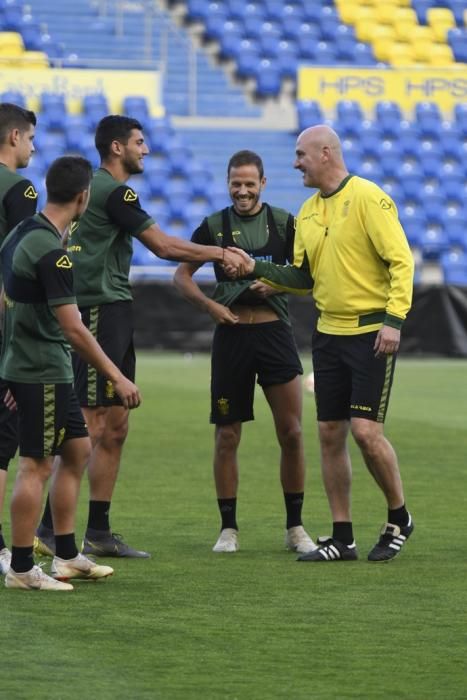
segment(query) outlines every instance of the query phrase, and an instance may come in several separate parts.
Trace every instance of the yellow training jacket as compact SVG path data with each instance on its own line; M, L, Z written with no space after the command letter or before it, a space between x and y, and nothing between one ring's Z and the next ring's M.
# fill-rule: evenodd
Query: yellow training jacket
M413 258L404 232L399 221L395 204L381 188L368 180L355 176L348 176L334 193L325 196L318 192L305 202L297 217L293 265L281 266L259 261L255 264L255 274L279 289L295 293L306 293L313 286L313 295L320 314L317 329L326 334L351 335L377 330L384 324L400 328L411 305L414 267Z

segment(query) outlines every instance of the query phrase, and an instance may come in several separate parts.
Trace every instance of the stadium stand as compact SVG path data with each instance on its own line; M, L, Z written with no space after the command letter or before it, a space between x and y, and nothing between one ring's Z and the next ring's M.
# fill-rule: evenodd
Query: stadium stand
M145 96L129 92L120 109L142 121L151 152L146 160L145 175L133 183L145 207L170 231L187 238L205 214L228 203L225 187L225 167L230 153L241 148L256 148L264 158L268 180L267 199L296 212L305 197L298 175L292 169L296 130L265 128L261 121L262 107L246 98L244 89L252 85L259 100L270 100L284 94L284 83L294 84L298 65L309 62L316 65L345 66L449 65L454 61L467 62L467 34L464 1L394 0L390 2L329 0L317 2L266 0L197 0L166 2L167 12L148 2L125 3L129 8L120 25L115 4L108 4L107 14L98 14L99 3L62 0L59 13L47 0L33 0L26 5L19 2L6 3L17 8L5 18L5 6L0 5L0 64L4 46L20 56L27 52L47 54L51 65L92 67L98 61L114 61L117 68L123 54L133 67L147 67L148 46L151 66L167 61L163 100L167 110L166 117L152 115ZM467 250L465 226L467 181L467 106L459 101L451 117L441 113L437 103L422 100L409 115L396 101L380 101L370 113L355 101L341 100L331 112L314 100L297 101L297 129L325 121L340 133L349 170L377 181L396 201L402 221L419 263L439 264L444 273L450 253L459 255ZM60 152L81 152L98 165L92 136L98 120L111 109L105 94L84 96L81 114L71 113L62 96L46 93L41 95L37 150L29 170L34 181L39 183L49 162ZM197 63L194 115L208 118L206 126L190 121L190 61ZM250 121L248 128L212 127L217 117L234 117ZM141 31L150 4L152 14L150 41L141 42ZM136 247L135 262L146 268L155 262ZM21 94L7 93L1 99L25 103ZM225 72L231 68L244 85L233 84ZM217 54L220 64L213 66L212 53Z

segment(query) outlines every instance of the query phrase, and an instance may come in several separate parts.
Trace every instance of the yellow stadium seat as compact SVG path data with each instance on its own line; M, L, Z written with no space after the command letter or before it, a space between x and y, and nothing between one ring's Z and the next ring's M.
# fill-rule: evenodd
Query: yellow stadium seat
M414 57L417 62L429 63L432 49L434 45L433 42L425 39L417 39L413 41L412 40L411 45Z
M413 26L409 41L415 41L422 40L435 42L435 35L432 27L426 26L422 26L416 25L418 26Z
M450 46L446 44L433 44L431 53L430 58L430 64L434 66L448 66L456 62L452 50Z
M389 51L389 62L392 66L396 66L400 67L409 66L413 65L415 61L414 59L413 52L411 45L407 43L398 42L393 44Z
M13 56L17 56L22 54L24 50L24 45L23 40L21 34L14 32L0 32L0 54L5 54Z
M394 12L395 8L394 4L389 4L385 2L382 2L375 6L375 15L378 22L383 24L394 25Z
M359 10L359 4L350 2L342 2L338 4L338 11L341 19L344 23L349 24L354 24L357 11Z
M398 41L404 42L409 41L413 33L413 30L417 27L411 22L400 22L393 25L395 30L396 36Z
M39 51L26 51L20 60L22 68L28 69L49 68L49 63L47 54L43 52Z
M373 52L378 61L388 62L389 60L390 51L396 42L395 43L393 39L384 38L380 39L376 39L372 44Z
M375 22L363 19L359 21L355 24L355 34L358 40L364 42L369 42L371 39L375 30L378 26Z
M396 7L394 10L394 20L393 24L397 25L402 22L411 23L418 26L418 18L416 13L414 9L410 7Z
M434 7L427 10L427 23L433 30L436 40L440 42L445 42L447 37L448 30L456 26L456 23L454 15L448 8L438 8Z

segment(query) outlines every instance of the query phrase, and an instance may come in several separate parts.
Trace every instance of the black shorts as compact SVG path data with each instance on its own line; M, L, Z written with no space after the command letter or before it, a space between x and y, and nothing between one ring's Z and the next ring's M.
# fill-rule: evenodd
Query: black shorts
M274 385L287 383L303 372L292 330L285 322L281 320L255 324L218 325L214 333L211 362L211 423L223 425L240 421L245 422L254 419L253 407L255 383L256 378L259 385L264 388Z
M19 456L37 458L47 457L60 454L64 441L88 436L88 431L72 384L39 384L12 382L8 380L8 385L17 403L19 431Z
M312 351L317 417L319 421L347 420L354 416L382 423L384 422L388 405L396 361L396 354L376 357L373 350L377 332L345 336L325 334L315 331L313 335Z
M2 379L0 379L0 469L6 470L11 459L15 456L18 446L18 417L16 411L10 411L5 405L4 400L8 387L7 383Z
M133 309L131 301L120 301L114 303L91 307L80 308L82 320L107 355L127 378L134 382L136 361L133 340ZM75 380L75 390L81 407L96 407L122 405L122 401L116 393L111 382L74 353L73 358L73 368Z

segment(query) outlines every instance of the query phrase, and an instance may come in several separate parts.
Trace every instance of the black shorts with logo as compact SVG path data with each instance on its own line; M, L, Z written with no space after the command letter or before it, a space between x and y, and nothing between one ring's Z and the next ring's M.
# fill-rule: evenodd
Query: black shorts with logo
M119 301L114 303L91 307L80 308L82 320L107 355L127 378L134 382L136 361L133 340L133 309L131 301ZM122 405L122 401L115 392L112 383L74 353L73 358L73 368L75 380L75 389L81 407L96 407L118 405Z
M88 431L72 384L42 384L15 382L7 381L8 385L17 403L19 434L19 456L37 458L47 457L60 454L63 443L67 440L77 438L88 437Z
M355 335L335 335L325 334L315 330L312 343L312 351L317 415L318 421L349 420L352 416L384 423L389 400L397 354L375 357L374 346L377 331Z
M7 470L10 460L14 458L18 447L18 417L16 411L10 411L4 403L4 399L8 389L7 383L2 379L0 379L0 469Z
M287 383L303 372L292 330L285 322L279 320L254 324L218 325L214 334L211 361L211 410L210 423L224 425L240 421L245 422L254 419L253 408L255 381L263 388L275 385Z

